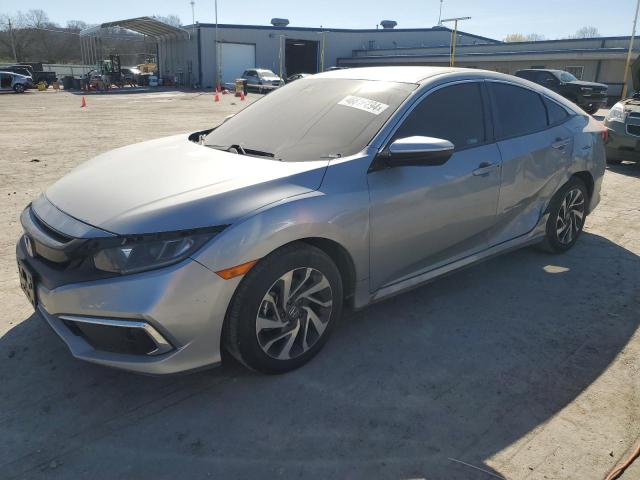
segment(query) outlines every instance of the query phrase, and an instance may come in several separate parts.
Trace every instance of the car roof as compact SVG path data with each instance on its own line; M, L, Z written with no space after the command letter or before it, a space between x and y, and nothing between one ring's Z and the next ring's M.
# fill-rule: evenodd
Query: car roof
M335 78L361 80L383 81L419 84L435 76L449 73L464 72L484 72L483 70L446 67L412 66L384 66L380 67L373 67L351 68L327 71L319 74L313 75L314 78Z

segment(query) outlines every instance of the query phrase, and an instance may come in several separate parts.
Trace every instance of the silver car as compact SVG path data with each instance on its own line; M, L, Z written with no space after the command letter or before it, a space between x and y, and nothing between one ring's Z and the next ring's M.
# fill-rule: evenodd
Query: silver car
M586 217L598 205L605 166L602 125L560 96L540 86L512 76L475 70L422 67L382 67L339 70L298 80L266 96L214 129L144 142L102 154L72 171L30 204L20 217L25 231L16 248L22 286L38 313L68 346L74 357L103 365L152 374L168 374L219 364L223 348L250 368L271 374L295 369L317 354L340 318L344 305L358 309L499 253L534 244L559 254L571 248L580 236Z
M31 77L15 73L14 72L0 71L0 91L13 91L16 93L23 93L30 88L34 88L33 82Z

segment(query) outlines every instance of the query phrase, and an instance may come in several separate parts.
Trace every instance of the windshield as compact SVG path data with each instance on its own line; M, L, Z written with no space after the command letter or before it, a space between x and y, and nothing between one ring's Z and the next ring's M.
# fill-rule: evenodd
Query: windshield
M275 77L277 76L273 71L269 70L257 70L257 73L262 77Z
M573 75L567 72L562 72L561 71L560 76L561 81L566 82L571 82L579 80Z
M371 140L393 113L418 85L390 82L307 77L299 80L274 91L237 114L211 132L206 138L204 145L225 150L234 147L231 151L260 152L264 157L286 161L306 161L349 156L361 151Z

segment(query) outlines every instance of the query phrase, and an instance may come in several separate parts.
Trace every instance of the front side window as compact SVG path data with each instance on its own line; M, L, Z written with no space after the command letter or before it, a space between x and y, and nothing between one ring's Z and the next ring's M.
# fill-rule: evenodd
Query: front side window
M430 94L415 107L394 135L393 140L414 136L425 136L449 140L457 150L471 147L485 143L486 139L483 104L480 83L463 83L443 88Z
M545 106L540 95L532 90L510 84L496 83L490 82L489 86L496 115L496 123L499 139L510 138L525 135L545 129L547 125L547 115Z

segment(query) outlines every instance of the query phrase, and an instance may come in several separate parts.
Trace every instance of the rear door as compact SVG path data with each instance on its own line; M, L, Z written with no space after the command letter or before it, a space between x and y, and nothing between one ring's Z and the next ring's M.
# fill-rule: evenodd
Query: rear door
M560 105L530 89L508 83L491 81L486 83L489 89L496 128L497 143L502 159L501 183L497 214L496 225L490 240L490 246L496 245L526 234L536 226L542 215L549 197L557 189L566 169L569 165L573 144L572 133L563 125L569 117L568 112Z
M488 99L482 82L459 82L442 87L425 96L404 119L390 141L413 136L425 136L446 139L454 144L455 150L450 159L441 165L419 166L398 166L370 172L368 178L370 195L371 245L371 291L425 272L487 248L489 233L495 222L500 176L500 156L488 127Z

